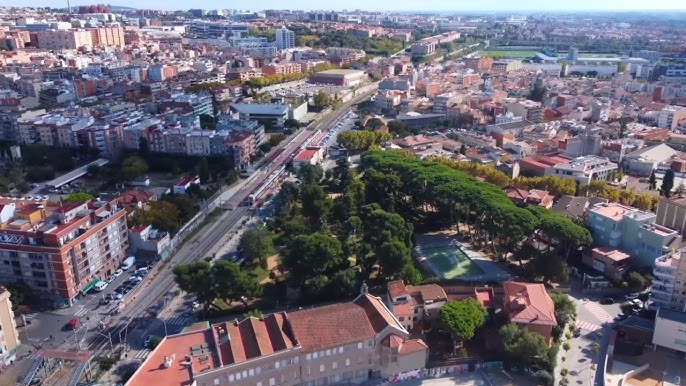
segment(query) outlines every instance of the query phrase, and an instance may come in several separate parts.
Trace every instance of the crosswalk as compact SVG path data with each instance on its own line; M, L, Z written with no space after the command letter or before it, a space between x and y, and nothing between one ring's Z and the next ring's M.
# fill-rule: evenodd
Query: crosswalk
M602 326L589 322L581 320L577 320L575 324L577 328L579 328L582 330L592 332L598 331L602 329Z
M23 313L21 317L28 323L29 323L40 314L36 312L33 313L28 313L24 314Z
M129 351L128 354L128 359L144 359L148 356L151 351L151 350L146 348L141 350L133 351Z
M79 306L80 308L74 315L77 317L81 317L86 315L92 311L87 307L85 306Z
M583 305L588 311L602 323L613 322L613 317L606 312L598 303L594 302L585 302Z
M166 324L169 325L186 326L186 325L189 321L192 318L181 315L179 316L173 317L166 320Z

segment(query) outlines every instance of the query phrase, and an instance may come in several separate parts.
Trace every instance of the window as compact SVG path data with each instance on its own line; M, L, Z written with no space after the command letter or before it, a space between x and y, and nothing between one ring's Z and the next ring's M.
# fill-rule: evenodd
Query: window
M311 360L311 356L312 358L311 354L307 353L309 354L306 354L306 360Z
M398 320L399 318L399 321L404 321L404 317L403 316L399 316Z
M326 356L330 356L331 355L331 351L332 350L328 349L326 351Z
M276 369L279 369L280 367L280 362L276 361L274 364Z
M241 375L240 373L236 373L236 378L234 379L239 380L241 379Z
M275 386L275 378L270 378L269 381L269 385L271 386Z
M312 354L312 358L315 359L317 359L318 355L317 356L317 352L315 352Z
M256 386L262 386L262 382L260 381L259 380L256 384Z
M332 369L334 369L334 370L338 368L337 362L335 360L332 364Z
M229 380L229 382L233 382L235 378L233 374L230 374L228 378Z
M345 362L345 366L347 367L350 366L350 362L351 363L349 358L346 358Z
M249 369L248 373L250 377L251 376L254 376L255 374L255 370L253 369Z
M219 379L214 379L214 385L217 386L218 386L220 382Z
M326 365L322 364L320 366L320 372L324 372L325 370L325 366Z
M364 348L363 347L363 343L361 342L357 344L357 348L360 349Z

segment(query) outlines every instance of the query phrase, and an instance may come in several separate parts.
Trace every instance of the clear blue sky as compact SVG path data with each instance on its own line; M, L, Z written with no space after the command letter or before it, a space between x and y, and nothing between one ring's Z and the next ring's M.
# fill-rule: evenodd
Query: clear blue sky
M517 11L540 11L595 10L625 11L630 10L686 10L686 0L660 0L656 1L636 0L580 0L560 2L552 0L418 0L345 0L341 1L303 0L233 0L227 1L205 0L196 0L192 2L177 0L73 0L70 5L75 6L86 4L108 3L114 5L156 9L183 9L194 8L215 9L219 8L230 9L260 10L265 9L301 9L305 10L318 9L360 9L374 11L384 10L397 11ZM16 0L10 3L17 6L48 6L55 7L66 6L67 0Z

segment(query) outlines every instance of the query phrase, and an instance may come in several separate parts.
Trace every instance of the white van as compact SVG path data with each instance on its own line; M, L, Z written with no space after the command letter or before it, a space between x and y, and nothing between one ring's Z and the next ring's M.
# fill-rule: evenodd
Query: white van
M134 265L135 261L135 256L130 256L122 262L121 269L125 271L132 267Z
M107 282L103 281L99 281L99 282L95 284L94 289L95 291L100 292L107 288L108 284Z

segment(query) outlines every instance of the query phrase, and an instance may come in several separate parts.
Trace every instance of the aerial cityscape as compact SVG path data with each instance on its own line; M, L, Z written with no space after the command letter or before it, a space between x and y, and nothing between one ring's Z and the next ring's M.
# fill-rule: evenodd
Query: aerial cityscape
M327 385L522 386L678 386L686 383L686 5L681 2L583 1L572 4L488 1L365 2L352 0L336 5L297 0L289 3L237 1L220 10L215 3L123 2L116 5L24 0L0 5L0 386L323 386Z

